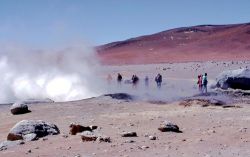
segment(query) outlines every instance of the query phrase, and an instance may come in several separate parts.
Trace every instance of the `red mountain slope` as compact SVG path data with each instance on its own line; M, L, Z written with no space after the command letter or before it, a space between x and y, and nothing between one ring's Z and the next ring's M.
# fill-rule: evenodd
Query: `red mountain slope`
M133 38L123 41L115 42L100 46L96 48L101 61L105 64L144 64L153 63L176 62L197 61L220 60L250 60L250 23L244 23L246 24L222 25L203 25L190 27L186 27L169 30L150 35Z

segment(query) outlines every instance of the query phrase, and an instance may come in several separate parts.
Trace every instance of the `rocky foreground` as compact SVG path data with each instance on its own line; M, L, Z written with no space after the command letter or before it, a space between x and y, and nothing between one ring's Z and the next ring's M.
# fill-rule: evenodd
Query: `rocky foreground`
M80 156L84 157L89 156L165 156L193 156L207 156L220 156L224 157L233 156L249 156L250 152L249 148L250 144L250 107L248 104L240 103L230 107L203 105L204 102L198 100L190 102L185 101L166 104L155 104L143 101L130 101L118 100L107 96L82 101L62 103L50 103L30 105L29 108L32 112L26 114L16 115L11 114L8 107L2 107L0 115L1 120L0 127L0 140L5 141L9 131L16 123L24 119L32 119L49 121L57 125L60 130L60 135L47 136L38 140L34 141L25 142L20 145L14 146L0 152L1 156ZM108 137L108 141L96 140L83 140L83 134L79 133L75 135L70 134L72 122L84 126L96 125L94 133L104 135ZM162 127L171 125L172 129L178 129L174 131L161 131ZM174 124L165 123L166 121Z

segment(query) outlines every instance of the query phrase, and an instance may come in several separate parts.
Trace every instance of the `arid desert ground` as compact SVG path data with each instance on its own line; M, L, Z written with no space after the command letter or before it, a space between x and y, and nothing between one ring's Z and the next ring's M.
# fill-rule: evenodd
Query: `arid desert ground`
M5 141L9 131L17 122L25 119L30 120L43 120L56 124L60 130L60 135L47 136L36 141L26 142L22 145L14 146L0 152L1 157L27 156L42 157L72 157L76 156L87 157L108 157L112 156L117 157L144 157L148 156L171 157L245 157L250 156L250 105L250 97L246 96L239 97L227 95L219 98L227 103L228 107L218 106L211 104L201 100L185 101L187 97L199 94L196 83L196 79L198 74L208 73L209 86L216 82L216 76L223 71L250 67L250 62L246 61L222 62L211 61L207 62L195 62L163 64L134 65L114 66L104 66L99 72L99 77L106 79L107 75L111 73L113 80L104 87L109 88L111 93L125 92L139 97L134 100L124 100L114 99L108 96L104 96L71 102L61 102L37 104L33 104L29 105L30 113L18 115L12 115L10 112L10 105L0 105L0 141ZM98 126L97 132L111 138L111 143L93 141L87 142L82 141L80 135L69 135L69 125L72 123L80 124L85 126L92 125ZM122 74L125 80L131 78L133 74L137 74L141 80L137 89L132 89L131 84L123 84L118 88L116 84L116 75L119 71ZM169 121L179 126L182 133L168 132L162 132L157 129L163 121ZM163 77L163 85L159 92L153 79L157 73L161 73ZM121 133L125 131L133 131L137 133L137 137L121 137ZM150 83L148 88L144 88L143 83L143 78L147 75L150 79ZM155 136L157 140L150 140L149 136ZM209 92L216 92L212 89L208 89Z

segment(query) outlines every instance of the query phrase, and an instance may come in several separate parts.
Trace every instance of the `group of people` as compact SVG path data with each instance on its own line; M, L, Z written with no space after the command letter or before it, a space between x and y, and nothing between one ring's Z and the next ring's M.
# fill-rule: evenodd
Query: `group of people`
M205 75L200 74L199 76L198 74L198 79L197 83L199 88L199 91L203 93L207 93L207 86L208 82L207 77L207 73L203 74Z
M139 78L138 76L134 74L131 79L132 80L130 80L133 86L133 88L137 88L138 82L139 84ZM157 74L156 78L155 76L155 81L158 88L161 88L162 80L162 76L161 74ZM123 80L123 78L121 74L119 72L117 75L117 81L118 85L122 85L121 84ZM144 79L145 87L148 87L149 85L149 77L147 76L146 75ZM109 74L107 78L108 83L110 84L112 80L112 76Z
M203 93L207 93L207 85L208 83L207 74L206 72L203 76L202 74L198 75L198 79L197 83L198 85L199 91ZM162 83L162 75L158 73L156 77L155 78L156 85L160 90ZM131 80L133 87L133 88L137 88L137 85L139 81L139 77L137 75L133 75L131 79ZM118 85L121 85L123 78L121 74L119 72L117 75L117 79ZM146 87L150 86L149 85L149 77L147 76L145 76L144 81ZM109 74L107 78L109 84L111 82L112 78L110 74Z

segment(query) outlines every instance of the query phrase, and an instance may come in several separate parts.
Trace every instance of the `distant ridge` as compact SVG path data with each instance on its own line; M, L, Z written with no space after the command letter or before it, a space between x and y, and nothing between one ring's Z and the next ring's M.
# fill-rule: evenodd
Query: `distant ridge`
M244 23L242 24L216 25L202 25L187 27L176 28L149 35L137 37L122 41L114 42L96 47L100 59L103 64L111 64L115 65L128 64L142 64L159 63L176 62L199 61L204 61L235 60L250 60L250 23Z

